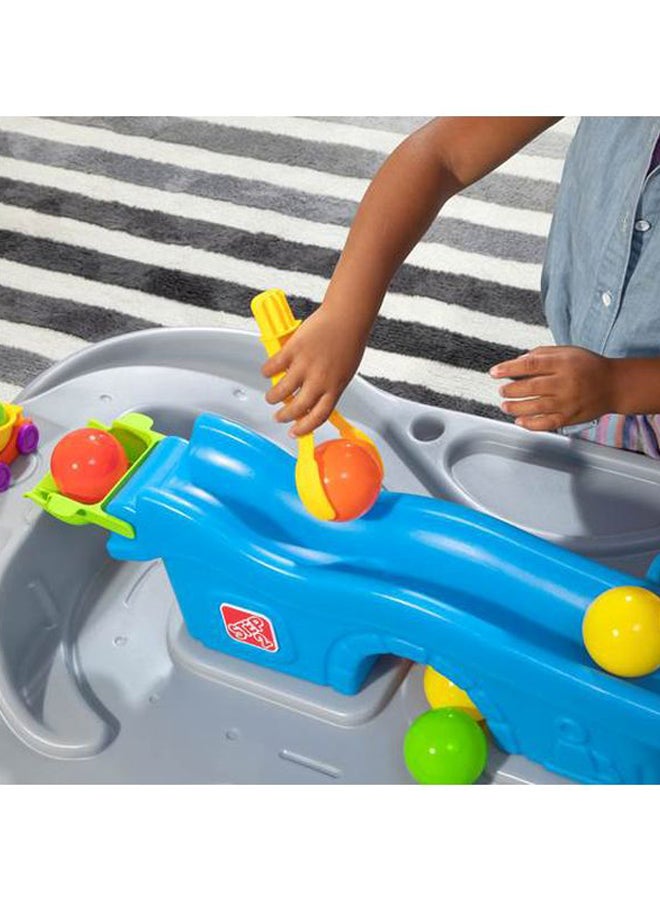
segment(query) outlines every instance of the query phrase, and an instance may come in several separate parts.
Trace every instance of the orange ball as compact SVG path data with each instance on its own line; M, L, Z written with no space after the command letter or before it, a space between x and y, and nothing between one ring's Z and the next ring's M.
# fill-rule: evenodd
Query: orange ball
M357 441L356 443L364 449L374 461L379 471L382 485L383 470L381 458L376 448L372 444L365 442Z
M119 441L109 432L93 428L82 428L69 433L62 438L54 448L51 458L51 473L60 493L81 503L90 504L98 503L108 494L126 472L129 466L125 450Z
M315 449L315 455L323 485L328 499L336 514L336 521L345 521L358 518L367 512L375 502L381 489L382 475L380 468L368 445L361 442L342 439L326 441Z

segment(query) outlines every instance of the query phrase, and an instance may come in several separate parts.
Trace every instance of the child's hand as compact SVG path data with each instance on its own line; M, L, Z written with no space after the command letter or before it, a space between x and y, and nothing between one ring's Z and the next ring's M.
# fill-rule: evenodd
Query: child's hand
M515 380L501 387L499 392L506 400L501 407L504 412L515 417L515 423L531 431L556 430L563 426L588 422L614 410L614 381L615 361L581 348L566 346L538 348L517 358L494 366L489 372L493 378L510 378Z
M299 326L280 351L268 360L262 368L263 375L270 378L283 371L287 372L284 378L267 393L266 398L271 405L281 403L288 397L295 395L274 417L281 423L297 422L290 431L291 436L299 437L312 431L324 423L337 404L338 399L357 369L364 351L365 341L352 329L346 327L346 319L322 306Z

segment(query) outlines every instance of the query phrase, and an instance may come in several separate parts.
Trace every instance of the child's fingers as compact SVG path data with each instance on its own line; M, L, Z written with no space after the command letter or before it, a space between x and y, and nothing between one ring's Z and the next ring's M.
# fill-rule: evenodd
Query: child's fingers
M545 415L556 413L558 405L556 398L550 397L538 397L531 399L505 402L501 405L501 409L507 414L515 416L519 418L522 417Z
M499 388L499 394L503 397L511 399L516 398L528 398L552 395L557 386L555 380L550 376L543 376L541 377L517 379Z
M511 360L500 363L490 369L489 374L494 378L517 378L552 374L556 366L556 361L552 361L551 355L532 352Z
M313 408L297 422L289 432L294 437L301 437L319 427L328 419L334 408L335 399L331 395L324 394Z
M564 423L562 417L558 414L553 414L549 415L543 415L531 417L523 417L515 419L515 424L528 430L533 431L557 431Z
M292 360L292 354L289 348L285 347L268 359L263 365L261 370L263 375L269 379L288 369Z
M494 366L489 371L490 376L497 379L502 378L510 378L521 377L524 373L524 361L525 357L520 357L515 359L505 361Z
M314 407L322 395L324 390L308 384L303 384L302 388L291 402L284 407L277 413L276 418L279 422L286 423L301 419L304 416Z
M300 388L303 382L303 374L294 370L288 372L282 379L267 392L266 399L268 403L275 404L283 402Z

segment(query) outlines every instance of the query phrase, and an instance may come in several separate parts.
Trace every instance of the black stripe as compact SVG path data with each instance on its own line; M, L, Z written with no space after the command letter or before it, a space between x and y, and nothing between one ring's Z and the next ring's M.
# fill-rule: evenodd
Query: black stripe
M121 286L213 310L220 310L248 318L250 299L264 286L245 286L206 277L192 275L175 270L151 266L81 248L0 230L0 256L17 262L81 276L88 279ZM464 368L469 367L480 371L501 360L518 354L518 349L415 323L405 323L379 317L370 338L370 346L396 353L430 359L439 359ZM307 316L316 307L312 300L294 297L289 298L297 314Z
M389 290L398 293L428 297L469 309L514 320L528 324L545 325L545 319L538 292L513 287L479 279L469 276L450 273L438 273L405 264L399 270L391 282Z
M438 243L469 252L497 258L537 264L542 264L545 254L546 238L539 236L516 231L500 229L442 216L433 222L423 239L427 243Z
M0 132L0 155L59 168L99 175L121 181L151 187L173 193L184 192L195 196L225 201L255 209L267 209L304 220L350 226L357 209L357 203L325 197L245 179L210 174L93 149L77 147L9 132ZM429 242L440 243L463 250L525 262L539 263L543 257L545 240L538 236L480 225L445 217L432 223L424 239Z
M54 271L77 275L90 281L90 293L94 288L93 281L124 287L212 310L220 310L246 316L251 298L264 288L260 286L242 286L217 279L185 273L178 270L152 266L103 253L45 239L28 236L6 230L0 230L0 257Z
M144 319L97 306L89 306L64 299L21 291L0 285L0 320L40 327L71 335L90 342L94 342L137 330L154 327L154 323L149 322ZM93 293L92 285L89 293Z
M347 145L331 144L176 117L94 117L52 117L61 122L98 128L129 136L139 136L246 158L300 167L347 177L354 177L371 180L388 154ZM549 212L553 209L557 188L555 183L495 172L461 191L462 195L503 205Z
M510 207L548 213L552 213L554 207L558 189L558 185L552 182L533 179L510 174L495 172L488 175L461 191L460 195L468 198L480 200L487 203L494 203L504 207Z
M439 361L458 367L479 371L486 371L498 362L518 356L521 351L513 347L472 337L431 326L378 317L370 335L368 346L403 356ZM290 298L292 308L296 317L305 319L317 308L317 304L311 301L294 297Z
M330 279L339 256L337 251L219 225L104 201L98 201L73 193L0 178L0 199L6 204L33 209L50 215L75 219L162 243L193 247L271 266L278 269L314 274ZM390 289L408 295L428 297L529 323L539 324L543 323L543 314L536 293L465 276L437 272L410 265L403 265L394 277Z
M38 354L9 346L0 345L0 380L24 386L47 368L52 365L52 360Z
M498 407L448 394L442 394L424 386L401 381L395 381L380 377L369 377L365 379L383 390L405 399L428 405L502 421L510 421L510 417L506 416Z

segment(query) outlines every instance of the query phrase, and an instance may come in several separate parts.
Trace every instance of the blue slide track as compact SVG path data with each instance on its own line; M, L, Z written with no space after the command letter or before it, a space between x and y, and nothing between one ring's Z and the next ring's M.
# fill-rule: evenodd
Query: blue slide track
M299 503L294 480L295 460L282 449L249 430L213 414L199 416L190 441L170 436L159 444L136 473L108 505L108 512L132 524L137 536L132 540L113 534L107 548L116 559L163 559L190 634L206 646L349 694L359 691L378 655L393 654L431 665L469 692L500 746L509 753L520 753L564 776L589 783L660 783L660 680L658 674L628 681L605 673L592 662L582 644L581 627L585 609L603 590L620 585L658 586L598 564L481 513L448 502L419 496L384 492L370 512L359 521L337 524L313 520Z

